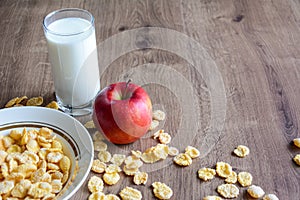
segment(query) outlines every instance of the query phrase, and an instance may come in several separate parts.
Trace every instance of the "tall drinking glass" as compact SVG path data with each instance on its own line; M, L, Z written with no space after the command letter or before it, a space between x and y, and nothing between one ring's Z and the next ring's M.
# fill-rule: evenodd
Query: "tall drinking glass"
M47 40L50 64L52 65L52 71L54 82L56 98L61 109L67 113L76 116L88 114L91 112L93 100L100 89L100 81L98 63L96 42L94 22L94 18L91 13L85 10L73 8L68 8L55 11L49 14L44 18L43 23L44 32Z

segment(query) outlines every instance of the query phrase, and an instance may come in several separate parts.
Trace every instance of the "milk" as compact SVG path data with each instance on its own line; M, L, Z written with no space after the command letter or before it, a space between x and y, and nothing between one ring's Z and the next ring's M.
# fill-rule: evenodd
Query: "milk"
M89 103L93 100L100 88L100 82L95 34L95 30L89 21L79 18L65 18L52 22L48 27L48 31L45 32L48 44L49 56L50 62L52 66L52 70L54 81L56 95L59 102L68 107L80 107ZM55 35L51 32L60 33Z

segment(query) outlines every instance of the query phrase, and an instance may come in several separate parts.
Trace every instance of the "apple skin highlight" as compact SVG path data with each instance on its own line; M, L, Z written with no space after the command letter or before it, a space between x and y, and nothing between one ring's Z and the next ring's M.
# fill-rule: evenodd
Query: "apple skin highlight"
M120 82L110 85L102 90L97 96L94 103L93 114L93 120L98 130L104 134L107 139L111 142L115 144L128 144L133 142L137 140L141 137L148 131L151 124L152 118L152 104L148 94L143 88L139 86L132 83Z

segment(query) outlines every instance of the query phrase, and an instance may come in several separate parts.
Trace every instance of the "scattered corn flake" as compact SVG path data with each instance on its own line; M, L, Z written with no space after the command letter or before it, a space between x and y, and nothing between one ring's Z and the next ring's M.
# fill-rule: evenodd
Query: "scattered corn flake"
M98 159L103 162L106 163L110 161L111 159L111 154L107 151L99 151L98 155Z
M98 132L100 131L95 131L94 135L93 136L93 141L100 141L105 140L105 138L102 133Z
M144 184L145 185L148 179L148 174L145 172L137 172L134 174L133 181L136 185Z
M112 164L108 165L105 169L106 174L107 173L111 173L120 172L122 171L120 167L119 166L114 164Z
M153 111L152 117L154 120L163 121L164 120L166 116L165 112L164 112L161 110L157 110Z
M223 162L217 162L216 166L216 170L217 174L221 177L226 178L231 175L232 171L232 167L227 163Z
M247 172L240 172L239 174L238 172L238 176L237 179L238 177L238 182L244 187L250 186L252 184L252 180L253 178L251 174Z
M179 150L175 147L169 147L169 150L168 155L173 156L175 156L179 154Z
M149 128L150 131L155 130L159 125L159 121L157 120L153 120L152 119L151 124Z
M43 97L39 96L40 97L33 97L27 100L26 105L27 106L39 106L43 104Z
M105 194L104 200L120 200L120 198L114 194L107 194L106 196Z
M239 189L234 185L232 184L222 184L217 187L217 191L219 194L225 198L234 198L238 197L239 193Z
M103 178L104 182L109 185L113 185L117 183L120 179L120 174L119 176L118 172L114 172L112 173L104 173Z
M206 181L213 179L216 174L216 171L214 169L208 168L202 168L198 170L198 177L203 180Z
M105 142L101 141L95 141L94 144L94 150L97 151L106 151L107 149L107 144Z
M200 156L200 154L199 150L194 147L190 146L187 146L185 149L185 153L189 155L192 159L196 158Z
M90 129L96 128L94 123L93 120L89 120L91 121L88 121L84 124L85 128Z
M159 199L164 199L162 200L169 199L172 197L173 193L172 189L164 183L158 182L154 182L153 184L152 182L153 191L154 195Z
M268 194L264 196L263 199L264 200L279 200L279 198L274 194Z
M265 193L261 187L255 185L251 185L247 190L248 194L252 197L255 198L259 198L263 197Z
M177 165L184 166L190 166L188 165L192 164L192 159L189 155L184 153L182 153L178 154L175 158L174 156L174 161Z
M233 184L237 182L237 173L233 171L231 173L225 180L226 183L232 183Z
M91 170L94 172L99 173L103 173L105 171L106 165L105 163L97 159L93 161Z
M138 168L142 166L143 164L143 162L138 158L134 156L128 156L127 158L126 156L125 162L124 160L126 166L127 166L128 169L133 168Z
M123 167L123 171L126 175L130 176L134 176L135 174L135 173L139 172L139 168L128 168L127 165L124 165Z
M169 147L167 145L163 144L157 144L154 149L153 151L154 155L160 159L166 159L168 155L169 151Z
M131 150L131 154L137 158L141 158L142 154L142 152L138 150Z
M88 188L91 193L100 192L102 192L104 187L104 185L103 181L100 177L96 176L92 176L89 180L88 184Z
M110 162L118 166L122 165L122 164L124 161L126 157L125 155L121 154L114 154L111 159Z
M102 192L95 192L91 194L88 198L88 200L105 200L105 194Z
M18 104L19 104L24 100L28 99L28 97L27 96L23 96L19 98L18 98L15 103ZM22 104L21 103L21 105L22 105Z
M158 137L158 139L161 144L169 144L171 141L171 137L169 133L163 132L165 133L161 133Z
M157 131L153 134L153 139L157 139L158 138L160 134L164 133L164 131L165 130L161 129Z
M202 199L203 200L222 200L222 198L217 196L207 196Z
M59 106L57 102L55 101L51 101L50 103L46 105L46 108L49 108L58 110L59 108Z
M127 187L129 186L125 187L124 190L123 188L119 194L122 200L140 200L142 199L142 195L140 191L131 187Z
M159 158L154 152L156 148L154 145L153 147L151 147L147 149L146 150L142 155L141 157L142 161L144 161L146 163L152 163L156 162L160 160L160 156Z
M250 151L248 147L243 145L238 145L238 147L233 151L236 156L243 158L248 155L249 155Z
M294 145L300 148L300 138L295 138L293 141Z
M296 164L300 166L300 154L298 154L292 159L294 160Z
M16 102L19 98L20 97L16 97L10 100L6 103L5 108L7 108L11 107L16 104Z

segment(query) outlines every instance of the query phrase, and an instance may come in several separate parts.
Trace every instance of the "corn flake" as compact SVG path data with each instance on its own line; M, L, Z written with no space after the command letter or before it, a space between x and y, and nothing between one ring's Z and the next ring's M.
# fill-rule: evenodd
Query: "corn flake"
M102 192L95 192L91 194L88 198L88 200L105 200L105 194Z
M50 194L52 190L52 186L48 183L46 182L40 182L32 184L29 190L28 189L28 194L34 198L42 198L48 194Z
M154 182L153 184L152 182L153 191L154 195L159 199L170 199L172 197L173 193L172 189L164 183L158 182Z
M175 156L179 154L179 150L175 147L169 147L169 150L168 155L171 156Z
M225 198L234 198L238 197L239 193L239 189L234 185L232 184L222 184L217 187L217 191L219 194Z
M71 161L70 160L67 156L63 156L60 160L59 162L59 166L62 171L62 172L66 172L70 170L71 165Z
M116 172L112 172L114 173L106 173L103 175L103 179L105 183L109 185L113 185L117 183L120 179L120 175Z
M185 153L191 157L192 159L196 158L200 156L200 154L199 150L194 147L191 146L187 146L185 149Z
M159 143L160 142L162 144L169 144L171 141L171 137L169 133L164 132L162 133L158 136Z
M139 172L139 168L128 168L127 165L124 165L123 168L124 173L129 176L133 176L135 173Z
M157 120L153 120L152 119L151 124L149 128L150 132L151 131L155 129L159 126L159 121Z
M11 181L5 180L1 182L0 183L0 194L2 194L9 193L14 187L14 181Z
M50 103L46 105L46 108L49 108L58 110L59 108L59 106L57 102L55 101L51 101Z
M231 175L232 171L232 167L227 163L223 162L217 162L216 166L216 170L217 174L221 177L226 178Z
M9 136L15 140L19 140L22 136L22 132L21 132L18 130L14 129L10 131Z
M142 199L142 195L140 191L131 187L127 187L129 186L125 187L124 190L123 188L119 194L122 200L140 200Z
M47 161L53 163L57 163L63 158L63 154L62 154L59 152L50 152L49 154L48 152L46 159L47 157Z
M94 123L93 120L89 120L91 121L88 121L84 124L85 128L90 129L96 128Z
M6 103L5 108L7 108L11 107L16 104L16 103L19 98L20 97L16 97L10 100Z
M296 164L300 166L300 154L298 154L292 159L294 160Z
M62 185L63 187L61 180L55 179L51 181L52 191L51 192L56 194L60 192L62 189Z
M103 162L106 163L110 161L111 159L111 154L107 151L100 151L98 154L98 159Z
M93 141L101 141L106 139L104 137L103 134L98 131L96 131L93 136Z
M216 174L216 171L214 169L208 168L202 168L198 170L198 177L203 180L206 181L213 179Z
M298 147L299 149L300 147L300 138L295 138L293 141L294 145Z
M96 159L95 161L94 159L91 170L94 172L99 173L103 173L105 171L106 165L105 163L100 161L101 160Z
M243 145L238 145L238 147L233 151L236 156L237 154L237 156L242 158L248 155L249 155L250 151L248 147Z
M244 187L250 186L252 184L252 180L253 178L251 174L247 172L241 172L239 173L237 179L238 177L238 182Z
M264 200L279 200L279 198L274 194L268 194L264 196L263 199Z
M136 172L134 175L133 182L137 185L143 184L145 185L148 179L148 174L145 172Z
M166 116L165 112L164 112L160 110L157 110L153 111L152 117L154 120L163 121L164 120Z
M247 190L248 193L251 197L255 198L259 198L263 197L263 196L265 193L261 187L255 185L251 185Z
M92 176L89 181L88 184L88 188L91 193L100 192L102 192L104 187L104 185L103 181L100 177L96 176Z
M178 154L175 158L174 156L174 161L177 165L184 166L188 166L192 164L192 158L187 154L185 153L182 153Z
M120 198L114 194L107 194L106 196L105 194L104 200L120 200Z
M222 200L222 198L217 196L207 196L202 199L203 200Z
M94 150L97 151L106 151L107 149L107 144L105 142L101 141L95 141L94 144Z
M124 161L126 157L125 155L119 154L114 154L111 159L110 162L118 166L122 165L122 164Z
M232 172L225 180L226 183L232 183L233 184L237 182L237 176L236 172L232 171Z
M40 97L35 97L28 99L27 103L26 101L26 106L39 106L43 104L43 97L39 96Z

